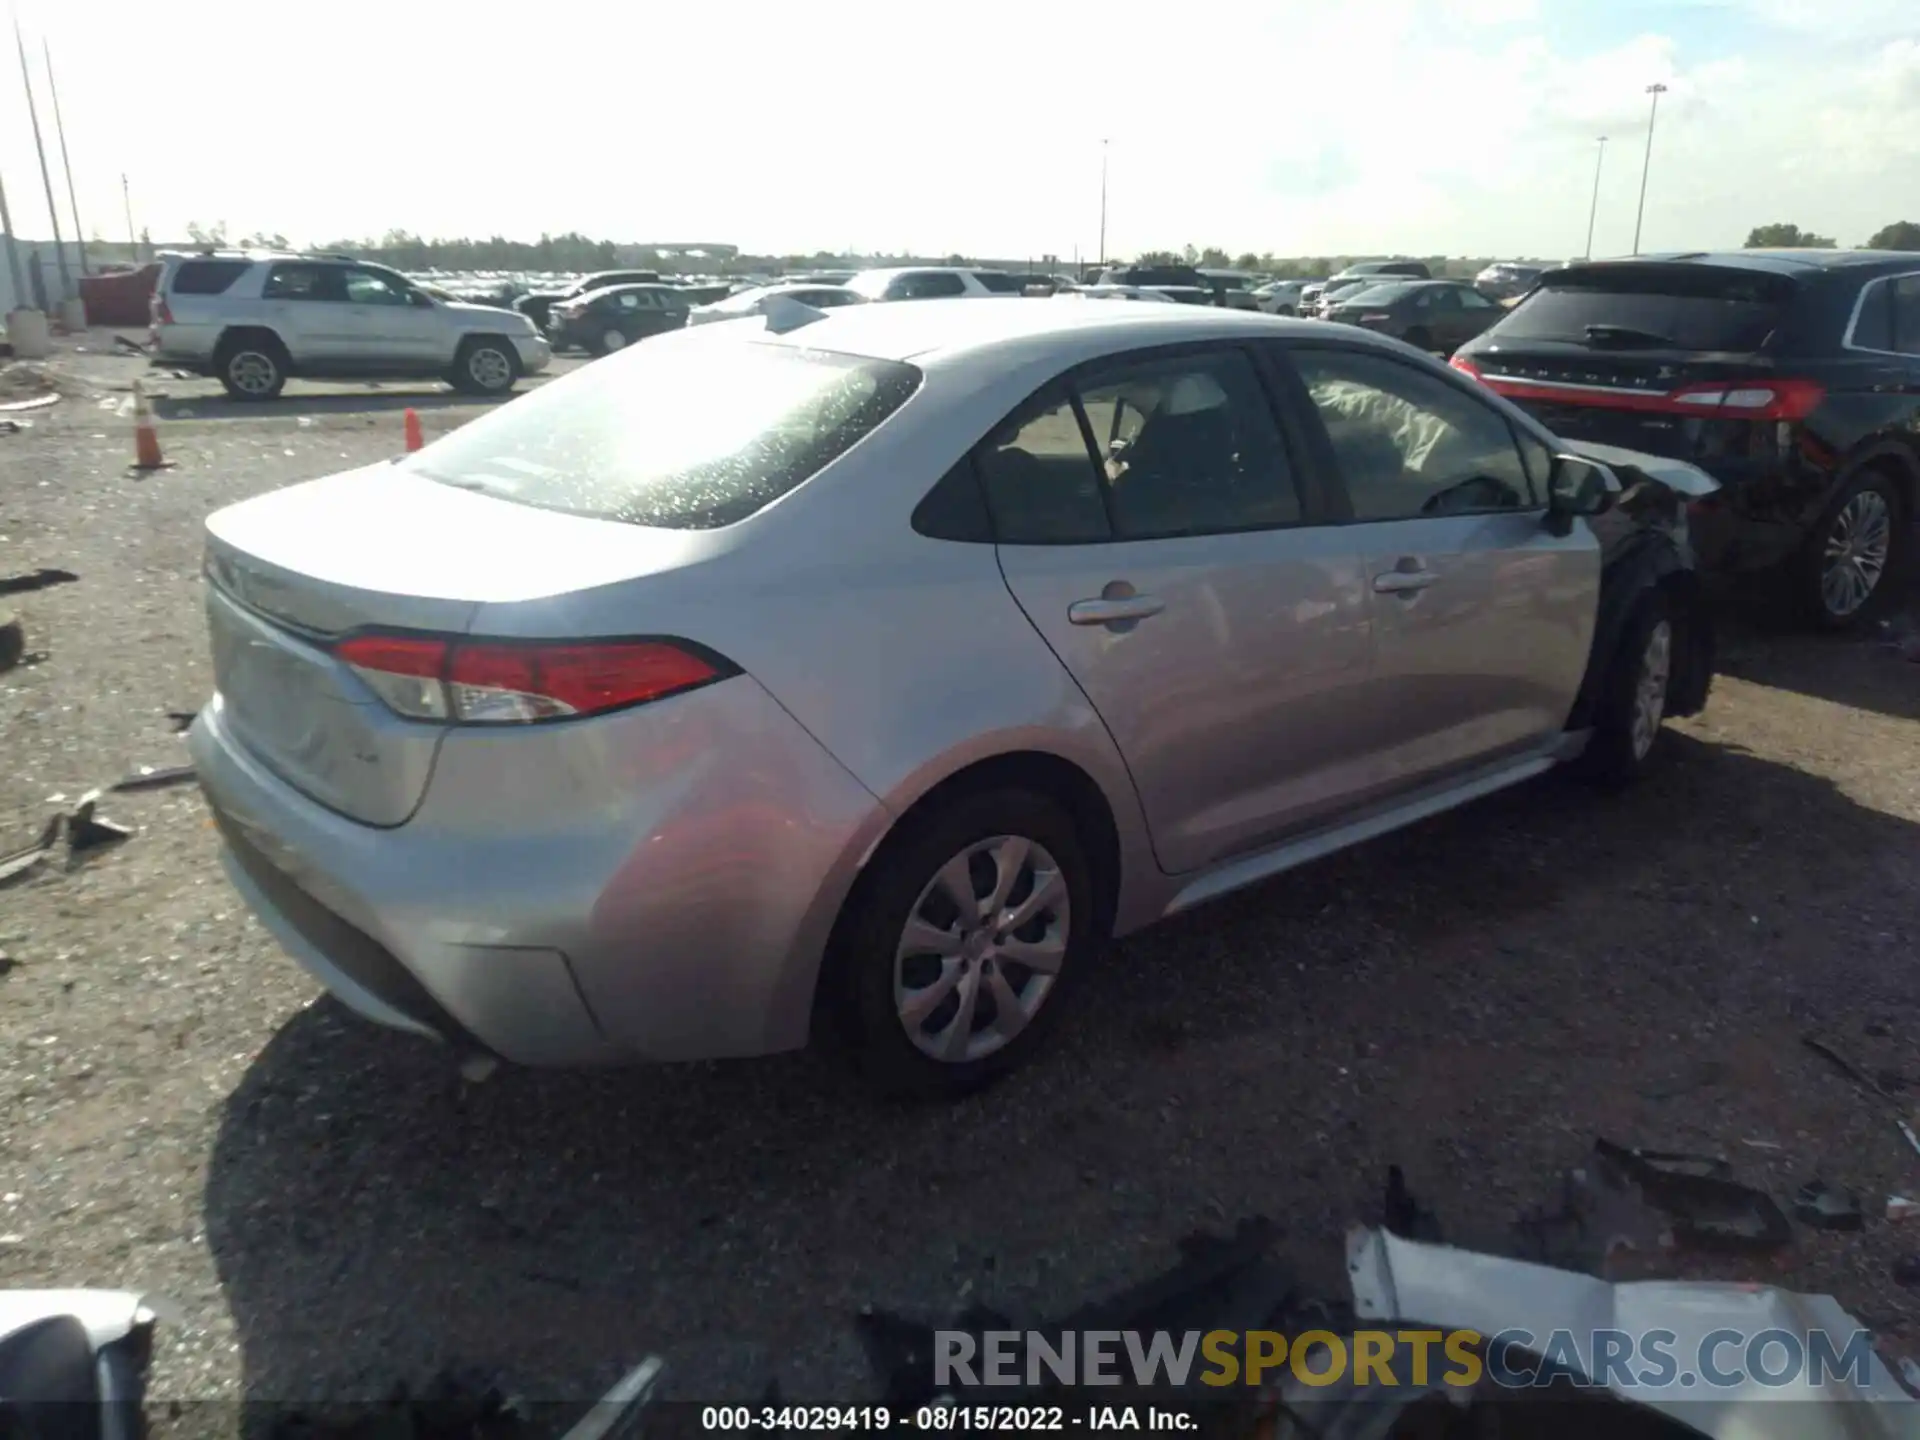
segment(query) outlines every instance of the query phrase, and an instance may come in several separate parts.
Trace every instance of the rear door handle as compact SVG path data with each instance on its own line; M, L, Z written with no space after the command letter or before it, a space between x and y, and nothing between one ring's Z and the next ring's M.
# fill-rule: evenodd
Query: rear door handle
M1165 609L1165 601L1151 595L1138 594L1124 597L1085 599L1071 603L1067 612L1070 623L1082 626L1102 625L1144 619L1158 614Z
M1377 575L1374 579L1373 586L1375 592L1383 594L1408 594L1422 591L1438 582L1441 578L1437 573L1426 570L1394 570Z

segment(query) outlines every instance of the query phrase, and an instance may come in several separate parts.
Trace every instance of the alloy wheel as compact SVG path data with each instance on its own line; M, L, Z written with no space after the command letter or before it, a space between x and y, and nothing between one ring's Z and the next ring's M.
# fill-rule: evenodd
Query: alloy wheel
M1892 545L1892 512L1884 496L1874 489L1863 489L1849 498L1835 517L1825 541L1821 573L1821 603L1835 619L1845 619L1859 612L1873 596L1887 567Z
M623 332L617 329L610 328L602 335L602 347L609 352L617 351L626 347L627 339Z
M1662 722L1671 669L1672 629L1670 621L1662 619L1651 630L1644 648L1635 689L1631 733L1632 752L1636 761L1644 760L1652 748Z
M266 395L273 387L278 375L277 365L270 357L258 351L242 351L233 355L228 363L228 376L235 388L250 396Z
M468 371L476 385L488 391L504 389L512 382L512 369L507 357L496 348L486 346L474 350L469 358Z
M1009 1044L1033 1022L1058 981L1070 940L1072 918L1066 877L1050 851L1025 837L1002 835L974 842L942 865L914 901L895 951L894 996L897 1016L917 1050L944 1064L961 1064L989 1057Z

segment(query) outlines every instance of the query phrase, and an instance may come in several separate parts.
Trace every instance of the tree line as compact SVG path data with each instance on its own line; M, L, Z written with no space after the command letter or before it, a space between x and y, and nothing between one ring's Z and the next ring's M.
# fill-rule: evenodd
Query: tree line
M1751 231L1745 243L1745 248L1804 248L1837 249L1837 240L1805 230L1794 224L1782 222L1758 226ZM1900 221L1884 226L1865 242L1863 249L1920 252L1920 222Z

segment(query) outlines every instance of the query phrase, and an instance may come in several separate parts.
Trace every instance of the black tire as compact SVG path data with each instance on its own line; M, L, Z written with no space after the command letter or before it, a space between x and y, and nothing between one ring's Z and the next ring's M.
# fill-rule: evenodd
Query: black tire
M521 376L521 367L517 352L510 342L493 337L472 337L461 343L448 382L463 393L492 398L509 394Z
M271 332L241 331L224 335L214 353L214 371L229 397L240 402L265 402L278 397L284 389L290 366L290 359L284 346Z
M1424 328L1416 327L1407 332L1405 342L1424 352L1431 352L1433 348L1431 336Z
M1797 563L1796 587L1802 608L1817 628L1834 632L1849 629L1877 616L1897 591L1906 570L1910 516L1902 488L1892 476L1875 469L1863 469L1843 484L1811 533ZM1836 586L1828 587L1830 545L1858 544L1869 537L1860 522L1877 514L1884 529L1885 553L1864 598L1847 609ZM1856 577L1866 577L1857 560L1850 568Z
M1663 753L1659 741L1673 682L1673 666L1684 657L1684 639L1669 596L1656 587L1641 597L1623 630L1596 695L1589 743L1581 758L1580 769L1590 779L1606 788L1622 788L1643 777ZM1654 722L1649 733L1639 729L1641 685L1650 663L1662 663L1665 674L1658 693ZM1654 651L1656 638L1664 633L1664 661L1657 660Z
M615 326L606 326L600 331L589 336L584 347L592 357L599 358L625 348L633 342ZM608 343L613 337L617 337L617 343Z
M1076 825L1054 800L1024 790L1002 789L963 795L923 817L912 819L884 845L851 897L835 934L829 974L838 1018L853 1062L867 1084L881 1094L902 1099L949 1099L977 1090L1027 1061L1055 1027L1090 965L1099 942L1094 881ZM1065 890L1065 944L1051 986L1043 986L1031 1019L1012 1038L976 1058L937 1059L915 1044L896 1001L896 957L909 920L917 915L935 929L958 928L929 913L946 901L930 892L941 869L973 847L1002 836L1022 838L1049 856ZM982 960L953 957L962 972L977 963L972 982L978 997L967 1038L990 1045L992 953ZM917 1031L925 1042L955 1033L965 978L949 988L954 1010L948 1013L945 999L922 1019ZM1024 996L1042 976L1000 958L999 980ZM1034 892L1035 872L1022 870L1009 896L1014 903ZM930 953L899 962L902 979L917 961L925 961L937 976L947 965ZM992 859L982 856L986 870L976 869L976 889L990 878Z

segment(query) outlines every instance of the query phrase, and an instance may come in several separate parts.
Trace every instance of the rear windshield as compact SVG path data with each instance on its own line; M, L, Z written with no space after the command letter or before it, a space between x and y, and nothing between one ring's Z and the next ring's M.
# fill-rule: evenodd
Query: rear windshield
M1572 269L1553 274L1494 328L1501 341L1559 341L1603 347L1746 353L1761 349L1782 321L1794 282L1774 274L1702 267L1621 264L1604 268Z
M249 267L251 262L243 259L198 259L181 262L169 285L169 292L176 295L216 295L224 293Z
M545 386L450 433L403 463L427 478L518 503L585 516L670 529L713 529L744 520L807 480L880 424L913 394L922 375L908 364L733 340L685 343L673 337L639 346Z

